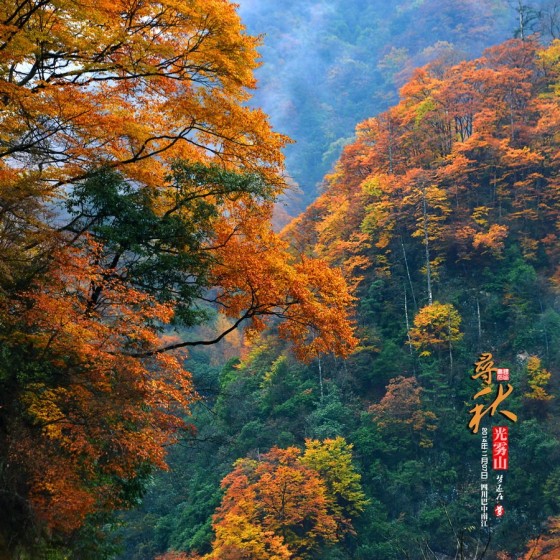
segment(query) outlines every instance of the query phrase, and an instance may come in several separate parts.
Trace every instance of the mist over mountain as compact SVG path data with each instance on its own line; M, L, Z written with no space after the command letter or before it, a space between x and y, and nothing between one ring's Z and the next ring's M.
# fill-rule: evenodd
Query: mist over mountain
M101 1L3 0L0 11L0 560L559 560L560 539L560 0L241 0Z
M513 2L506 0L470 0L459 2L452 0L342 0L299 2L292 0L239 0L239 12L249 33L263 36L262 67L257 70L258 87L251 104L264 108L277 130L290 136L296 143L286 148L287 170L303 192L301 200L290 208L292 213L299 211L315 198L318 186L340 154L341 150L352 138L357 123L388 108L398 100L398 91L415 68L438 58L450 63L480 55L484 49L513 36L519 26L519 15Z

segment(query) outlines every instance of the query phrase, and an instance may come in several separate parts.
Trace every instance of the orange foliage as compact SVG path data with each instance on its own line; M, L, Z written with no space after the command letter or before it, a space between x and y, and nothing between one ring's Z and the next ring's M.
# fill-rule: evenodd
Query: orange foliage
M0 194L1 229L0 242L6 258L0 269L0 282L16 282L19 269L52 250L53 232L50 210L53 200L65 199L72 184L92 176L98 169L113 169L137 188L161 189L175 160L217 165L244 173L257 172L278 194L284 183L280 173L283 159L281 149L288 139L272 131L263 112L249 108L246 102L255 83L253 71L257 65L259 39L246 34L233 4L225 0L156 2L130 2L123 0L90 2L62 0L56 3L7 0L0 3Z
M507 236L508 228L504 225L492 224L487 233L478 232L473 235L473 248L478 249L485 247L495 255L499 255L504 246L504 240Z
M560 223L560 199L558 185L558 128L560 117L557 95L560 73L558 41L540 52L537 42L513 40L487 50L483 57L452 66L435 63L416 71L401 91L402 102L378 117L369 119L358 125L356 141L345 148L334 173L329 176L326 190L298 222L301 230L304 223L320 255L343 266L360 259L362 266L373 265L380 276L392 274L404 252L417 254L429 243L429 260L433 275L442 259L493 261L502 254L506 243L520 243L527 258L537 258L542 248L553 257L551 223Z
M302 456L301 451L294 447L283 449L274 448L256 460L250 459L237 460L233 471L223 479L222 485L226 490L222 503L214 517L214 529L216 537L213 543L213 551L207 556L208 560L235 560L246 557L262 560L308 558L323 544L337 542L346 533L352 531L352 525L345 515L355 515L362 511L366 502L359 486L359 477L351 467L349 449L342 438L321 443L308 440L306 453ZM328 470L331 463L335 467L335 471Z
M221 505L214 518L216 535L211 559L238 558L250 552L258 558L267 559L277 555L281 558L293 558L294 554L300 555L315 548L320 541L338 541L335 519L328 513L328 500L325 487L317 473L299 462L300 451L296 447L283 450L274 448L259 461L244 459L237 462L234 471L224 478L222 485L227 489Z
M218 231L216 245L217 265L212 269L211 282L220 288L217 299L229 317L245 317L251 320L250 331L259 332L265 325L263 319L271 315L285 320L279 327L280 335L293 341L296 355L304 360L311 359L321 353L332 352L345 356L357 345L351 324L345 318L355 299L351 294L338 270L331 268L323 261L302 256L298 258L289 256L287 243L274 233L262 218L244 214L237 222L235 236L231 237L231 226L226 226Z
M57 254L49 281L32 288L12 302L2 302L3 321L11 321L13 330L1 340L6 347L25 352L30 362L39 364L43 375L30 376L30 381L22 385L18 398L19 413L11 418L12 427L8 453L11 460L25 475L31 505L39 519L52 530L69 532L79 527L90 512L116 509L126 504L122 489L129 482L144 474L147 464L164 468L165 446L174 440L176 432L187 427L179 415L195 400L190 375L182 366L182 357L178 354L158 354L136 358L133 351L155 349L159 344L159 336L150 323L168 323L172 317L171 306L159 304L152 298L115 280L105 286L104 303L95 309L89 310L92 284L99 283L104 271L90 257L96 253L95 245L91 254L75 250Z
M132 500L126 493L154 467L165 468L165 448L174 441L177 431L186 428L183 418L195 398L189 374L183 367L184 356L177 351L193 342L170 340L159 333L174 317L174 299L162 303L148 291L137 287L126 275L126 263L113 268L106 263L114 258L109 249L82 234L82 240L56 250L29 289L0 300L3 325L2 342L16 354L25 354L32 372L19 376L1 412L11 420L6 445L14 475L42 528L67 534L79 528L89 514L125 507ZM292 257L286 244L269 228L270 206L240 195L224 202L223 215L216 218L203 250L213 256L206 281L221 312L233 321L224 325L224 333L248 319L248 332L261 331L270 317L286 320L278 326L280 334L292 340L297 355L306 360L328 351L346 356L357 343L347 316L354 300L339 272L316 259Z
M205 151L218 155L227 165L269 171L268 179L277 180L283 137L271 133L264 114L243 104L255 82L252 72L256 66L258 39L245 34L234 4L220 0L168 2L164 3L115 1L38 3L30 4L24 0L7 0L0 5L0 42L3 68L0 72L0 112L2 119L0 166L11 186L19 185L30 172L55 183L69 182L88 173L94 166L126 167L128 176L142 183L158 186L166 173L167 162L174 158L202 161L206 159ZM44 155L36 160L25 157L32 152Z
M547 533L529 541L527 545L527 551L521 560L557 560L560 553L560 518L550 518Z

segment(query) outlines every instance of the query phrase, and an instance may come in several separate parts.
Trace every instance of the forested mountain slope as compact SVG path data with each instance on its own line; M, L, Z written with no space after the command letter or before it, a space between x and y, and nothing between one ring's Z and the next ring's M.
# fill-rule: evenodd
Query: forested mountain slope
M548 523L558 527L560 476L558 418L560 352L559 267L560 187L558 173L560 146L559 128L560 42L545 48L528 39L513 40L487 50L480 59L452 64L442 60L417 70L401 90L401 101L387 111L358 125L356 141L346 147L320 198L283 231L296 255L319 257L343 269L349 282L355 286L356 321L360 344L347 360L325 355L302 364L272 330L219 372L200 356L194 377L207 398L197 411L198 435L174 451L173 466L182 476L161 478L130 526L123 558L147 560L167 550L184 551L164 558L186 558L188 552L211 557L228 542L232 559L261 541L254 531L270 528L268 546L253 553L255 558L383 559L462 558L554 558L559 537L546 533ZM278 465L278 449L263 458L269 449L324 445L323 456L330 457L338 437L353 445L352 457L366 501L353 494L360 506L345 514L353 529L330 540L318 529L302 549L283 525L269 525L255 513L266 496L260 476L245 471L250 481L234 487L253 494L242 517L248 525L226 523L234 460L245 457L264 465ZM485 416L481 426L506 425L509 429L509 467L505 474L502 518L494 515L496 480L491 481L489 529L481 528L481 439L469 425L479 384L472 377L474 363L484 351L492 353L499 368L509 368L512 391L500 407L512 415ZM271 466L266 479L275 482L279 467ZM340 511L326 492L331 514ZM302 520L299 535L310 538ZM218 484L225 475L224 499ZM350 450L340 439L340 450Z
M351 140L357 122L383 111L398 101L398 90L410 76L414 69L440 57L456 61L481 55L483 49L512 37L520 27L519 11L527 33L539 31L548 38L557 31L557 15L550 0L517 3L507 0L478 1L406 0L401 1L315 0L309 2L240 0L240 13L251 34L264 34L261 51L263 66L256 71L259 86L252 104L265 109L276 128L289 135L296 143L285 148L288 174L293 177L303 192L302 200L290 212L300 211L316 197L317 186L339 156L342 147Z
M541 3L415 0L397 3L329 2L262 4L276 31L275 68L301 104L293 110L280 93L277 104L305 134L299 173L312 183L348 143L317 200L281 233L272 228L273 209L286 190L282 151L290 139L272 128L264 111L251 104L260 41L246 32L236 5L224 0L4 0L0 6L0 560L165 559L250 560L477 558L554 558L559 543L558 380L560 330L559 201L560 42L545 43L558 34L558 4L552 0ZM343 130L391 103L390 88L402 83L399 103L359 125L351 144ZM488 41L496 42L510 25L520 36L467 62ZM492 463L503 475L484 486L489 431L492 435ZM298 66L292 53L320 49ZM119 511L142 505L128 518Z

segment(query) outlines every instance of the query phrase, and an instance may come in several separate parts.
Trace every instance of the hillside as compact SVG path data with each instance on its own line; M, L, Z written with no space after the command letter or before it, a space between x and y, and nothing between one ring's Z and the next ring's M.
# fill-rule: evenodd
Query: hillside
M342 436L349 444L368 504L351 516L354 529L334 542L322 538L301 557L326 559L483 558L529 558L557 547L554 536L543 537L550 517L560 515L559 485L558 378L560 364L559 257L560 192L558 183L560 42L544 48L532 40L513 40L487 50L481 58L453 65L441 60L417 70L401 90L401 101L389 110L358 125L355 142L346 147L321 196L283 232L295 254L318 257L343 270L349 283L355 286L358 346L346 360L327 355L302 364L273 330L255 342L241 360L234 359L220 372L199 361L194 380L205 388L206 401L197 411L198 435L174 452L172 464L180 475L161 478L129 529L125 559L146 560L168 549L212 555L212 547L224 546L224 531L238 544L250 537L215 517L213 534L212 513L226 510L218 484L239 457L258 458L272 447L303 446L306 438L329 441ZM489 528L481 528L481 432L470 423L480 382L473 379L474 365L482 353L492 353L497 367L510 369L512 391L498 408L512 414L483 417L480 427L509 427L509 465L503 485L504 516L497 518L493 512L499 471L491 471Z
M344 145L352 140L355 127L358 122L387 109L398 101L398 90L408 79L414 69L440 57L453 61L480 56L483 49L512 37L519 25L516 3L500 0L485 1L473 0L460 2L435 0L413 1L316 0L304 3L291 1L283 2L241 0L240 13L250 33L264 36L261 48L262 66L255 72L260 85L251 104L265 109L276 129L291 137L296 143L286 147L287 170L302 192L289 208L294 217L317 196L317 188L338 157ZM547 10L548 0L522 4L524 9ZM533 19L528 27L535 31L539 28L539 22Z
M560 5L556 2L407 0L400 2L317 0L309 3L245 2L243 8L226 0L5 0L0 9L0 560L557 560L560 543L560 384L560 181ZM286 176L285 151L290 171L305 190L307 209L279 231L278 210L292 183ZM268 25L268 43L253 35ZM263 97L254 96L260 78Z

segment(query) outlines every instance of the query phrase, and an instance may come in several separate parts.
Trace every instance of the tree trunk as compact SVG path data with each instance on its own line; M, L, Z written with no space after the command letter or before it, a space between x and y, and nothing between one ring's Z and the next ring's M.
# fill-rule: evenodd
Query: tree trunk
M401 235L401 244L407 276L411 290L414 305L414 309L417 310L418 308L417 304L413 285L412 281L409 267L405 248L403 240Z
M428 304L432 306L433 300L431 278L431 270L430 259L429 246L428 223L427 203L426 198L426 189L424 184L422 187L422 201L423 223L424 240L425 248L426 270L427 291L428 297Z

